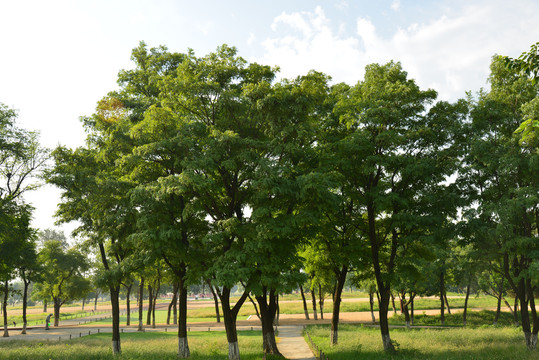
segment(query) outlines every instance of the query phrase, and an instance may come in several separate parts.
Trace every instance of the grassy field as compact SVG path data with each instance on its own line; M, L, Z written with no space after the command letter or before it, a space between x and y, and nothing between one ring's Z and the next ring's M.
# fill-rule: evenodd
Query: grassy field
M100 313L98 312L93 313L86 311L78 311L68 312L62 311L60 315L60 321L67 319L78 318L82 318ZM48 313L34 314L27 314L27 322L28 326L39 325L44 325L45 321L48 314L53 312L46 312ZM22 315L9 315L10 312L8 308L8 324L10 327L14 321L18 326L22 326L23 322ZM3 314L2 318L0 326L4 325L3 324ZM53 317L50 321L53 322Z
M177 334L161 332L162 333L133 333L123 334L121 339L122 355L114 358L111 353L111 343L110 334L98 334L68 341L52 342L4 341L0 343L0 359L25 360L56 359L90 360L105 359L142 359L146 360L177 359ZM218 360L226 359L228 355L228 347L225 332L190 332L188 338L191 355L190 360ZM260 331L238 331L238 339L242 359L249 360L262 360L262 340ZM269 355L268 360L273 359Z
M187 321L192 323L201 322L211 322L215 321L215 312L213 312L211 316L207 317L197 317L191 316L189 310L187 320ZM166 323L166 321L168 310L156 310L156 324L162 324ZM103 324L112 324L112 318L107 318L107 319L91 323L91 327L92 326ZM138 324L138 313L131 313L131 324ZM120 323L125 324L126 320L126 316L122 315L120 318ZM245 320L249 316L241 315L236 320ZM148 313L144 312L143 321L145 325L147 318L147 314ZM171 314L171 324L173 320L173 316Z
M539 351L531 352L526 349L522 329L509 327L499 328L489 327L470 329L466 328L441 330L422 329L418 330L391 329L390 333L392 340L398 344L398 351L391 356L383 352L381 336L379 328L370 328L359 325L341 325L339 333L339 344L333 347L329 345L329 326L318 325L308 327L308 331L315 344L332 360L359 360L363 359L376 360L388 359L433 360L451 359L468 360L487 360L524 359L535 360L539 359Z
M467 312L467 327L478 327L492 324L495 317L495 311L487 310L480 311ZM414 315L414 325L437 326L441 325L441 319L440 315L433 315L417 314ZM455 314L445 314L445 326L462 326L463 324L462 312ZM508 312L501 312L498 321L497 326L513 326L513 315ZM405 318L400 313L389 318L389 323L393 325L405 325Z

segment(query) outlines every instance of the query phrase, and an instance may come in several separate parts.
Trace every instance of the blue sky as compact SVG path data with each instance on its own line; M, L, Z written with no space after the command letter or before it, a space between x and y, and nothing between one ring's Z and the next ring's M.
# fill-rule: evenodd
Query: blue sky
M343 0L327 1L290 0L284 1L209 0L205 1L162 0L98 1L69 0L0 0L0 35L1 39L0 70L0 102L19 111L19 124L29 129L40 131L42 142L50 148L59 144L75 147L83 144L84 134L78 118L92 113L97 101L115 87L118 70L131 67L130 52L142 40L151 47L166 45L171 51L184 52L191 47L201 57L224 43L237 47L240 55L247 60L281 67L281 77L295 77L313 69L327 73L337 82L355 83L362 78L365 65L375 62L399 61L422 88L432 88L438 91L440 99L452 101L464 96L466 91L474 92L487 85L490 59L495 53L517 56L539 40L537 20L539 0L467 0L414 1L408 0L364 1ZM27 197L37 208L34 225L41 228L51 227L59 192L49 186Z

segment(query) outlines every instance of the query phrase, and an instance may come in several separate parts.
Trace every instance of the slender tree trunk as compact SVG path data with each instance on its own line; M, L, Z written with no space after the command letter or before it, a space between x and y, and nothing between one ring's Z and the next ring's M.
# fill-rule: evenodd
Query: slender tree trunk
M60 299L56 298L53 298L54 306L54 327L58 327L59 325L60 309L62 304L61 303Z
M141 278L139 286L139 293L138 297L139 303L138 302L139 311L138 318L139 320L138 327L137 331L143 331L143 303L144 283L144 279L141 275Z
M451 314L451 310L449 304L447 296L445 289L444 290L444 297L447 310L447 311L449 315Z
M276 299L275 300L277 309L276 310L276 316L274 321L274 325L277 326L279 325L280 313L279 299L279 295L277 292L276 297Z
M401 301L403 312L403 313L405 317L406 328L409 329L410 329L411 325L410 324L410 315L408 307L408 302L406 302L405 297L405 295L401 297Z
M43 302L43 313L47 313L47 306L48 302L49 301L45 300Z
M178 285L176 282L173 285L173 296L171 301L169 305L168 306L167 317L166 324L169 325L170 323L171 313L173 305L176 304L177 301Z
M152 311L152 328L156 328L155 317L156 306L158 295L160 288L160 274L158 275L157 286L155 290L154 288L154 297Z
M179 308L178 331L178 358L186 358L190 357L190 350L188 345L187 330L187 287L185 281L185 276L186 270L185 266L183 266L178 284L179 300Z
M281 355L277 347L273 325L276 315L278 305L277 304L277 296L275 289L271 289L268 294L267 288L263 287L263 296L257 296L255 297L259 305L260 311L260 317L262 324L263 350L265 354Z
M146 325L151 325L151 318L153 306L153 290L151 285L148 285L148 293L149 303L147 313Z
M319 284L319 305L320 315L320 319L324 319L323 314L324 316L323 310L325 297L324 296L321 284Z
M390 294L391 300L393 311L396 316L397 312L395 304L395 299L393 293L391 292Z
M23 296L23 310L22 314L23 322L23 327L21 333L22 334L26 334L27 324L27 305L28 293L28 289L30 282L23 278L24 285Z
M10 285L6 279L4 282L4 296L2 304L2 308L4 321L4 330L3 337L9 337L8 326L8 322L7 317L8 317L7 313L7 309L8 297L9 289L8 285Z
M109 286L110 292L112 311L112 349L113 355L121 355L120 326L120 320L119 299L120 286Z
M176 300L173 305L173 323L174 325L178 325L178 311L179 293L179 285L178 287L178 291L176 294Z
M445 324L445 312L444 314L445 308L444 294L445 290L444 279L444 274L443 269L440 274L440 298L441 302L440 306L441 316L441 325L444 326Z
M503 287L504 279L502 276L502 279L498 288L497 301L497 307L495 317L493 324L493 325L497 325L501 311L501 306L503 291Z
M94 311L98 310L97 309L97 305L99 294L96 290L96 294L94 304Z
M86 299L87 298L83 297L82 302L82 306L81 310L84 311L85 305L85 301Z
M413 295L410 302L410 316L411 324L413 327L414 323L414 301L415 295Z
M374 323L376 320L374 313L374 293L373 291L369 291L369 299L370 309L372 321Z
M515 326L519 326L518 314L519 304L519 300L518 296L515 296L514 305L514 309L513 313L514 317L514 322Z
M126 326L130 326L131 325L130 316L131 318L130 303L130 297L132 289L133 284L132 283L128 286L126 286L127 293L126 302Z
M464 302L463 320L463 325L466 326L467 324L467 315L468 303L470 291L471 284L471 280L469 278L466 290L465 303Z
M303 288L301 284L299 284L300 291L302 298L303 305L305 318L306 320L310 320L309 317L308 307L306 301L306 300Z
M314 320L317 320L317 311L316 302L316 298L315 294L314 289L311 289L311 293L312 301L313 312Z
M335 290L333 296L333 310L331 322L330 339L330 343L332 346L338 344L338 332L341 300L341 297L344 286L346 280L346 276L348 272L348 267L344 264L341 269L337 273L337 282Z
M212 294L214 301L215 310L216 316L216 322L219 323L220 323L220 318L219 303L219 299L217 294L214 288L209 280L205 280L208 285Z

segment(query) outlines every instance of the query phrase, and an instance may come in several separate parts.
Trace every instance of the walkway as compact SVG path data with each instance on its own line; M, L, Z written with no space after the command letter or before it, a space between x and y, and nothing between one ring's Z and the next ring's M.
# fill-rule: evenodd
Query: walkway
M295 326L287 325L287 326L278 326L278 348L281 353L286 359L301 360L316 360L312 352L302 336L302 326Z

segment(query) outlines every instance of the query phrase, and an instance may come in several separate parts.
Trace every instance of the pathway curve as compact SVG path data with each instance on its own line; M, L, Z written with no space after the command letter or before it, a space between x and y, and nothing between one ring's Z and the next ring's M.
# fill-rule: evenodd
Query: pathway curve
M316 360L312 352L302 336L302 326L285 325L285 326L278 326L278 348L281 353L286 359L303 360Z

